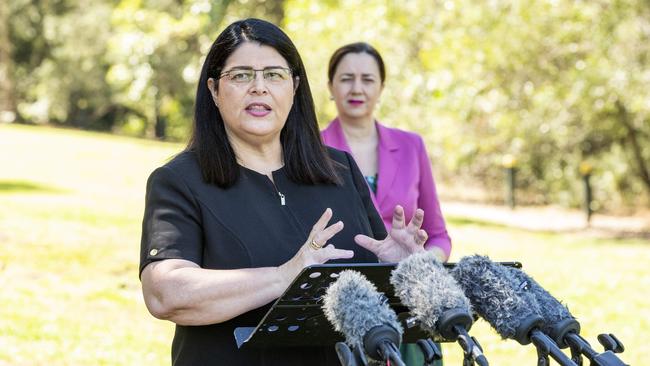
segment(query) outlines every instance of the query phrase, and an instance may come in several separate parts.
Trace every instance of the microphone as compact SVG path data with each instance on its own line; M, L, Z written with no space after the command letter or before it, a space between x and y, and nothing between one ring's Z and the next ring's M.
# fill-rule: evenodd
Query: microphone
M626 364L616 356L609 348L604 353L598 354L585 339L580 336L580 324L570 312L567 307L554 297L540 285L531 277L521 270L514 268L507 268L512 274L515 279L520 283L519 287L525 289L533 295L540 307L540 314L543 319L542 331L549 336L562 348L570 347L573 361L578 364L582 364L581 353L590 360L590 364L596 366L624 366ZM613 350L623 352L622 344L614 337L613 338L617 343Z
M513 339L522 345L526 345L532 342L536 347L538 352L538 365L548 365L548 354L561 365L577 366L575 362L568 358L551 339L540 330L544 321L540 313L540 307L533 295L520 287L518 282L511 274L506 267L493 262L486 256L476 255L462 258L450 272L464 290L465 294L469 299L475 311L491 325L503 339Z
M450 340L457 340L464 352L466 363L476 362L480 366L490 365L475 341L467 332L473 324L473 318L471 314L471 305L469 299L465 296L461 287L438 260L434 253L428 252L421 252L412 255L401 261L391 275L390 281L402 303L408 308L411 314L418 322L421 328L434 336Z
M367 278L357 271L345 270L339 273L339 278L329 286L323 299L323 309L326 316L336 331L341 332L350 346L363 349L371 360L390 361L392 365L405 366L398 349L403 331L396 314L388 305L386 297L379 293L376 288Z

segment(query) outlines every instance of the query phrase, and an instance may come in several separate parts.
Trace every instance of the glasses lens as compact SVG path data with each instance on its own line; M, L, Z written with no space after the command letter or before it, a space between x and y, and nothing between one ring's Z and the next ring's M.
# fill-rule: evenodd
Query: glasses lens
M282 82L290 79L290 73L288 69L280 68L268 68L263 70L263 76L266 81L273 82Z
M250 70L244 69L238 69L236 70L231 70L228 74L229 76L229 80L238 83L247 83L254 79L255 75L255 71L251 69Z

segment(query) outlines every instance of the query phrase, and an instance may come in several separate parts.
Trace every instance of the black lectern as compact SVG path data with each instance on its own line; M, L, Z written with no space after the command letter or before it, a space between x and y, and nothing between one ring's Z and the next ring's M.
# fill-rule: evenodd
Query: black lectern
M338 278L338 273L347 269L355 270L365 275L388 299L388 303L397 314L405 331L402 341L408 343L414 343L420 339L426 339L430 336L412 324L406 324L410 317L408 310L394 293L393 288L389 281L391 272L395 267L396 263L365 263L363 264L329 264L315 265L304 268L285 292L275 303L256 327L241 327L235 329L234 335L239 348L258 347L334 346L337 342L344 340L343 336L334 330L321 309L323 297L329 285ZM521 264L517 262L501 262L503 264L520 268ZM453 267L454 263L444 263L447 268ZM445 341L443 338L435 341Z

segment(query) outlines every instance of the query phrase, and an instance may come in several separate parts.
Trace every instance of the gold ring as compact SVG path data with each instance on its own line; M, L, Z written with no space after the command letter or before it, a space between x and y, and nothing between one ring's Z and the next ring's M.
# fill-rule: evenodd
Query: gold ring
M323 246L319 244L314 240L316 239L312 239L312 240L309 244L310 247L315 250L318 250L323 248Z

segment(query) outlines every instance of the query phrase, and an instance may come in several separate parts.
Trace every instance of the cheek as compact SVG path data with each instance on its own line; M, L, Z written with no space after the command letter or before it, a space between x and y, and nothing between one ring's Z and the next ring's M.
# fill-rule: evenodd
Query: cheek
M335 99L339 99L340 98L346 94L346 88L344 84L338 83L333 84L333 85L331 89L331 93L332 95Z
M234 115L239 109L241 98L232 92L227 90L223 90L217 97L218 109L222 115Z
M344 98L348 93L350 89L350 87L344 84L340 84L342 85L339 85L336 92L339 98Z
M294 102L294 96L293 89L291 89L283 92L282 95L279 100L278 100L281 105L281 110L287 114L288 114L291 109Z

